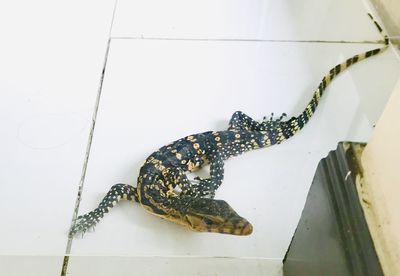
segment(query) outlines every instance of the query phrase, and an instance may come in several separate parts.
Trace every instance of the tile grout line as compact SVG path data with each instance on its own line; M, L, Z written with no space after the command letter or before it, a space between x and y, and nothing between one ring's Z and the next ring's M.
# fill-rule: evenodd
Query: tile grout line
M149 37L141 36L112 36L111 39L120 40L144 40L167 41L189 41L212 42L259 42L282 43L332 43L355 44L384 44L384 40L366 40L362 41L342 40L301 40L279 39L243 39L237 38L239 39L231 38L200 38L168 37L155 37L147 36Z
M79 207L83 190L84 183L86 175L89 158L92 144L96 121L97 116L102 92L103 85L107 64L111 43L111 35L115 17L116 9L118 4L118 0L115 0L112 15L110 27L108 35L107 43L99 84L98 90L93 112L92 119L92 123L90 129L82 170L80 181L79 181L77 197L75 203L71 223L71 227L73 226L78 214ZM67 272L69 260L69 256L71 249L72 245L73 237L69 236L68 237L66 248L61 271L61 276L67 275Z

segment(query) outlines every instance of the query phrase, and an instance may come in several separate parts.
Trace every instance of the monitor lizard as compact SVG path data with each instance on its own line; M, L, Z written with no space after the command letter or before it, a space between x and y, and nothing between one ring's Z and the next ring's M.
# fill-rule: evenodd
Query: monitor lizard
M312 98L302 113L285 121L286 113L275 120L272 115L268 120L265 116L262 121L257 121L240 111L235 112L230 119L228 129L220 131L211 131L187 136L162 147L147 158L140 170L136 187L125 184L115 184L109 191L96 209L84 215L79 216L70 230L70 235L83 233L94 226L120 199L133 200L141 204L143 208L152 214L187 227L192 230L200 232L212 232L239 235L248 235L252 233L253 228L250 222L241 216L224 200L214 199L215 192L222 183L224 175L224 161L243 152L279 144L291 137L304 127L314 113L327 86L338 74L357 62L381 53L388 47L389 41L385 34L384 46L354 56L335 66L322 79ZM195 171L208 164L210 165L210 178L197 177L193 180L189 180L185 173ZM369 15L381 33L383 28Z

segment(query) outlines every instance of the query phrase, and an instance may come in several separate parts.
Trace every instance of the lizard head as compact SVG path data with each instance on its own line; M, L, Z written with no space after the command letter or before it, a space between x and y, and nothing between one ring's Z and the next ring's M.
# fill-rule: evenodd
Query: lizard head
M208 198L196 198L191 201L185 213L185 219L188 225L192 230L202 232L212 232L236 235L250 235L252 232L252 225L244 218L238 215L228 203L222 200L216 200Z

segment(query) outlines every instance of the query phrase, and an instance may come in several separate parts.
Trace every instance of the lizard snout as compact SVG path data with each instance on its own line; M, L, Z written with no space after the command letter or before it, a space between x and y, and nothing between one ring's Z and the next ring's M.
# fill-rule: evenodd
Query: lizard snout
M186 211L185 219L189 228L195 231L202 232L210 232L237 235L251 235L253 228L250 222L236 213L228 203L222 200L216 200L208 198L197 198L192 201Z

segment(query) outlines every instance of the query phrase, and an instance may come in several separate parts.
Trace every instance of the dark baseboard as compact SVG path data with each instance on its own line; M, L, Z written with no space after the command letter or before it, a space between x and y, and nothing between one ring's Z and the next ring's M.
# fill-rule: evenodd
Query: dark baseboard
M362 177L362 170L358 161L364 145L359 143L340 142L336 150L330 152L327 157L321 160L318 166L298 225L283 262L283 273L288 276L293 275L343 275L369 275L378 276L383 274L364 215L360 202L356 186L357 175Z

